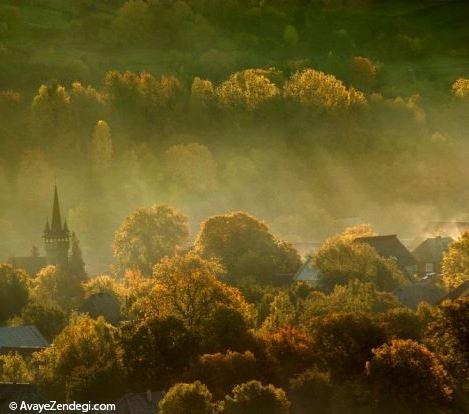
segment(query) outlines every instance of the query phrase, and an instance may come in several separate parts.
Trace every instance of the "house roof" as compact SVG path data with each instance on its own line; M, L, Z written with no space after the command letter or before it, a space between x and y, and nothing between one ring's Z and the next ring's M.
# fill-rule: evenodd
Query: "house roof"
M312 259L309 255L304 263L301 266L295 275L293 279L295 281L316 281L318 277L319 273L318 269L312 267Z
M450 237L442 237L438 236L433 238L429 238L417 246L412 252L417 261L422 262L428 262L432 263L441 262L444 253L448 250L449 246L454 240Z
M410 252L397 237L394 233L393 235L373 236L357 238L353 241L367 244L374 248L378 253L380 255L386 258L396 258L399 265L404 266L412 266L416 265L416 261Z
M155 392L148 391L143 393L126 394L118 403L116 406L116 410L111 412L118 414L153 414L157 413L158 409L158 405L160 401L163 397L163 392L159 391Z
M49 342L45 339L35 326L30 325L28 326L6 327L0 327L0 348L44 348L50 346Z
M0 383L0 414L10 414L13 412L8 406L10 402L16 402L19 406L23 400L27 403L42 403L46 400L39 394L34 386L30 384L22 383ZM31 411L27 410L22 412L29 413L38 412L36 411ZM50 411L42 411L46 413Z
M416 309L421 302L426 302L432 305L438 304L445 296L445 290L432 281L424 281L420 282L407 284L400 287L395 293L399 299L400 302L404 305L411 308Z

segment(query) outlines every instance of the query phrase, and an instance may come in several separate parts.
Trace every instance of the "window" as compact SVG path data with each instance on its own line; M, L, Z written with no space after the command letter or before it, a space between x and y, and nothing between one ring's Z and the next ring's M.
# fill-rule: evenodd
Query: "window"
M425 263L425 272L428 273L433 273L434 271L434 264L432 263Z

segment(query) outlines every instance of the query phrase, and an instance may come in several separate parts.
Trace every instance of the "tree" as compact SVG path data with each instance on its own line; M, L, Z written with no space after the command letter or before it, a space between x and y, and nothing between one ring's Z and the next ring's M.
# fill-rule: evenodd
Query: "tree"
M219 311L219 305L239 311L247 326L251 316L251 309L245 301L238 290L222 283L216 278L222 271L219 265L214 261L202 259L194 253L189 253L185 255L162 259L160 263L155 266L154 274L155 284L148 296L135 303L135 312L139 315L158 315L162 317L173 316L181 320L187 328L196 333L205 344L209 344L214 339L206 336L207 332L214 332L208 327L213 326L213 321Z
M124 373L121 363L121 351L118 345L116 328L109 325L102 317L95 320L83 315L73 315L68 326L55 338L54 346L33 355L31 363L34 382L42 392L49 396L68 401L108 401L120 396L123 389Z
M449 289L454 289L465 281L469 279L469 232L466 232L450 245L448 250L444 255L442 265L443 281Z
M355 243L349 238L337 236L327 240L315 254L313 258L313 263L320 271L318 283L320 287L326 291L331 291L336 284L345 284L351 280L359 280L365 282L370 282L374 284L379 291L394 291L400 284L404 283L404 277L393 260L384 258L379 255L374 248L364 243Z
M79 241L74 232L72 233L71 240L71 251L69 259L68 267L68 271L72 274L80 278L84 278L86 276L85 265L83 260L82 253Z
M158 318L154 316L149 316L141 320L128 323L122 327L121 342L123 350L123 360L131 382L138 385L142 388L153 389L159 389L166 387L172 379L180 377L186 368L198 353L198 345L193 334L185 327L182 321L172 316Z
M186 241L189 234L187 224L187 218L178 211L168 206L162 205L156 205L146 208L139 208L126 217L114 236L113 249L114 255L122 270L129 268L136 268L146 275L151 275L153 266L166 256L173 256L176 252Z
M246 413L267 414L286 414L290 413L290 403L287 398L285 393L282 389L274 387L272 384L264 385L259 382L254 380L239 385L234 388L232 392L232 396L226 396L224 401L223 410L223 414L242 414Z
M371 59L364 57L358 56L353 57L351 62L352 78L353 83L357 86L366 90L374 85L376 78L377 69L376 66Z
M352 88L347 88L342 82L331 75L312 69L306 69L302 71L294 73L284 85L284 96L307 107L328 111L347 110L366 105L367 101L363 93Z
M468 325L469 317L469 298L466 297L455 301L444 301L433 313L433 318L428 324L428 329L426 333L425 343L444 360L454 376L466 383L469 376L469 329Z
M214 414L215 412L214 406L212 402L212 396L207 387L198 381L190 384L184 383L179 383L170 388L159 404L159 414Z
M229 394L235 385L254 379L261 380L261 374L259 371L259 364L253 353L249 351L243 353L228 351L224 353L206 354L200 357L193 366L188 374L189 379L198 379L208 386L215 399L219 400L224 398L225 395Z
M295 273L301 264L299 256L292 246L275 238L269 231L267 225L246 213L242 212L236 212L212 217L203 222L195 243L195 250L205 258L220 258L227 271L227 276L234 279L250 276L261 278L272 277L279 273Z
M34 301L28 303L26 307L24 307L18 319L17 324L20 325L35 325L41 333L48 341L52 342L54 338L58 335L65 326L67 321L65 313L59 306L52 304L45 304L41 302Z
M0 383L11 383L15 384L20 383L29 383L31 378L26 362L23 357L16 353L6 354L0 355Z
M373 350L373 356L366 366L366 375L382 408L386 407L391 412L401 412L403 406L414 410L434 405L444 405L450 401L453 393L453 385L450 377L436 356L425 347L411 340L393 340L390 344L385 344L378 348Z
M255 69L246 69L246 70L232 74L229 78L216 88L215 93L219 103L221 106L233 109L238 109L253 110L280 95L278 87L268 78L276 75L273 70Z
M82 283L84 280L83 276L73 274L55 266L50 265L40 270L33 282L32 297L37 301L53 306L56 305L65 310L70 310L81 300L83 293Z
M175 192L204 194L217 189L217 164L210 150L206 146L195 143L189 144L181 144L172 146L166 150L164 155L165 167L168 182L173 183Z
M461 99L468 98L469 96L469 79L462 78L458 78L453 84L452 87L452 92L454 96Z
M409 339L419 341L422 336L424 328L423 322L417 313L407 308L396 308L388 311L382 315L382 321L388 340L393 339Z
M336 391L335 386L331 383L329 375L326 373L310 369L289 380L288 396L292 403L292 412L295 414L308 414L313 412L316 414L329 414L331 411L332 401Z
M320 318L316 318L311 324L312 349L315 353L315 357L319 365L330 373L333 380L341 380L360 375L364 371L365 362L371 358L372 350L385 342L385 333L382 327L368 315L363 313L337 313Z
M91 157L94 168L100 175L108 171L111 165L113 156L113 148L110 128L106 121L102 120L99 120L96 125L92 136L91 147Z
M27 303L29 295L28 291L27 276L25 272L21 270L15 269L12 266L4 264L0 264L0 323L3 323L13 316L18 315Z
M290 25L287 25L284 30L283 33L283 40L286 46L291 47L296 47L298 43L299 39L299 35L297 30L294 26Z

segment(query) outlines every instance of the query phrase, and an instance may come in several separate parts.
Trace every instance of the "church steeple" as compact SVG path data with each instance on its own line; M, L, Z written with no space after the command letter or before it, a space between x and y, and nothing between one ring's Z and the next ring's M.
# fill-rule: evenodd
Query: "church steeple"
M60 205L58 195L57 185L55 185L54 188L54 193L53 208L52 213L51 232L54 234L60 234L62 231L62 223L61 218Z
M47 256L47 260L48 264L64 266L68 264L68 253L70 245L70 233L66 221L62 224L59 199L58 195L57 184L54 187L54 194L52 210L52 219L50 227L48 219L47 221L44 233L44 239Z

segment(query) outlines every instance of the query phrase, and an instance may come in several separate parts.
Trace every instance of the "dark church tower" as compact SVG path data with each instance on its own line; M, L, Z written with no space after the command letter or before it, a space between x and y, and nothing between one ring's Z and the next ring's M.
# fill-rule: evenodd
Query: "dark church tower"
M55 185L52 218L51 226L48 221L47 221L43 236L45 244L45 248L47 257L47 264L51 265L68 266L68 255L70 244L70 233L66 221L62 225L59 201L57 189Z

